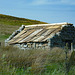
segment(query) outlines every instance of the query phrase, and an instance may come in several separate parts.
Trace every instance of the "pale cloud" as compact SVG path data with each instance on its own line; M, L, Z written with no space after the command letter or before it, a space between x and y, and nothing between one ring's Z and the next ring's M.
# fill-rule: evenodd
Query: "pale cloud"
M59 4L60 0L33 0L32 3L32 5L44 5L55 4Z
M33 0L32 3L34 5L42 5L47 4L48 0Z
M61 0L61 3L71 5L75 5L75 0Z
M32 5L49 5L52 4L50 5L57 4L66 4L71 5L75 5L75 0L32 0L31 6Z

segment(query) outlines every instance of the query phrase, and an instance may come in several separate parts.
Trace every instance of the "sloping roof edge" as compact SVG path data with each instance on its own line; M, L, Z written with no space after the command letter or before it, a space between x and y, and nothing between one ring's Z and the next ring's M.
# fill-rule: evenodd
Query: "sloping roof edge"
M71 23L64 22L62 23L57 23L45 24L41 24L29 25L23 25L17 30L7 39L6 38L5 42L9 42L15 35L17 32L17 34L21 32L23 30L25 29L23 28L30 28L31 30L31 27L35 27L48 26L57 26L55 25L59 26L70 25L74 25Z
M41 24L29 25L25 25L25 27L30 27L41 26L46 26L57 25L74 25L72 23L64 22L62 23L57 23L45 24Z

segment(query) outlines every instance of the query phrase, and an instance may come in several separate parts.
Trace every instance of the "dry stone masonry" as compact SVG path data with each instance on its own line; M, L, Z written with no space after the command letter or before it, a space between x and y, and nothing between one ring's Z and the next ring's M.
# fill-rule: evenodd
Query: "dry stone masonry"
M26 25L22 25L22 27L21 27L17 30L15 30L17 31L13 33L9 38L5 40L6 45L13 45L25 50L25 49L40 48L46 49L44 48L50 49L54 47L59 47L63 48L67 45L65 44L68 43L68 47L71 51L71 49L75 49L75 26L74 28L73 24L64 22L65 23L59 23L47 24L43 24L29 25L24 26Z

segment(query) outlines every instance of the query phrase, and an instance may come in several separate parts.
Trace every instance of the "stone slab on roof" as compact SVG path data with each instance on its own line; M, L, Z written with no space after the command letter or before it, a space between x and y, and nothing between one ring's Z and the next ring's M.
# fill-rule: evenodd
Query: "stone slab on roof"
M21 31L19 32L21 33L19 33L12 38L12 39L7 42L10 44L20 43L33 42L44 42L48 40L50 38L52 38L55 33L60 32L60 31L64 24L65 25L74 25L70 23L65 23L67 22L63 23L59 23L47 24L42 24L30 25L26 25L28 26L23 25L24 29Z

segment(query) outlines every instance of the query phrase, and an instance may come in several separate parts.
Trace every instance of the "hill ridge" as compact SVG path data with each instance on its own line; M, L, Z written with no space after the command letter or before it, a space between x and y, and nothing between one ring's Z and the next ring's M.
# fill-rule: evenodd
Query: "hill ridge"
M46 22L42 22L37 20L33 20L24 18L17 17L8 15L0 14L0 24L7 25L17 25L21 26L22 24L26 25L39 24L46 24Z

